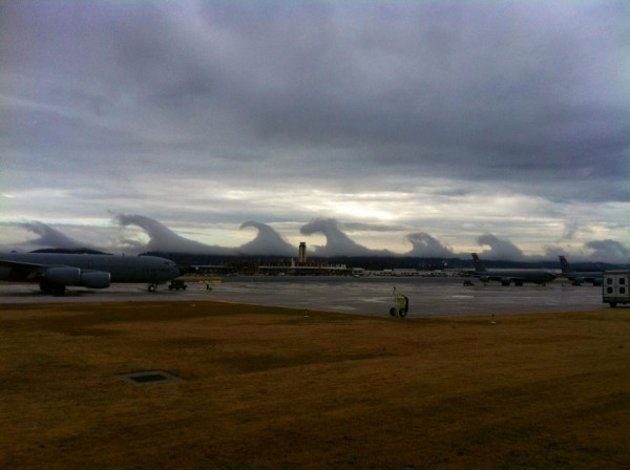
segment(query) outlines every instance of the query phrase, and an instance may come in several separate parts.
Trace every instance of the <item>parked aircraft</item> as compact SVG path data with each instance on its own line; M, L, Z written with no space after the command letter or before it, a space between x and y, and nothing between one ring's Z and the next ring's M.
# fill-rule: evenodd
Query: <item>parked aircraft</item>
M39 283L42 292L58 295L64 295L66 286L81 286L100 289L109 287L111 283L149 283L149 291L154 291L159 283L171 280L180 275L180 271L176 264L168 259L150 256L122 256L102 254L6 253L0 253L0 280L22 282L30 282Z
M572 282L573 285L578 286L585 282L593 283L593 286L601 286L603 282L603 272L599 271L593 272L583 272L573 271L570 266L568 261L564 256L560 255L559 258L563 275Z
M512 283L517 286L521 286L527 282L543 285L553 280L556 276L548 271L535 269L523 269L487 270L476 253L472 253L473 263L476 271L475 275L483 282L498 281L504 286L508 286Z

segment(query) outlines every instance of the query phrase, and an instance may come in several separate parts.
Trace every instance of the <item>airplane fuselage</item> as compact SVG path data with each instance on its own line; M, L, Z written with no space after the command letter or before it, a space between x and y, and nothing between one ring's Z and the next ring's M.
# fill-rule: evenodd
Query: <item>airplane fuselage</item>
M547 271L535 269L517 269L495 270L490 270L486 269L479 257L476 253L472 253L473 263L475 270L475 276L479 278L482 282L497 281L506 286L511 284L520 285L524 283L534 283L543 285L555 279L556 275Z
M55 267L74 267L86 272L98 271L110 273L112 283L156 283L168 281L176 277L180 274L179 270L173 262L164 258L148 256L129 256L82 254L21 253L5 253L0 255L0 280L13 281L27 281L40 282L38 275L33 275L39 265L39 271L45 273L47 269Z
M562 274L567 277L566 278L576 284L580 284L584 282L592 283L594 285L601 285L603 280L603 272L577 272L573 271Z
M505 284L508 283L531 283L544 284L555 279L556 276L552 273L541 270L532 270L524 269L522 270L488 270L477 272L474 274L483 281L497 281Z
M559 255L559 259L562 271L562 275L565 277L575 285L580 285L585 282L589 282L596 286L601 286L603 282L603 272L599 271L592 271L588 272L584 271L581 272L572 270L568 261L564 255Z

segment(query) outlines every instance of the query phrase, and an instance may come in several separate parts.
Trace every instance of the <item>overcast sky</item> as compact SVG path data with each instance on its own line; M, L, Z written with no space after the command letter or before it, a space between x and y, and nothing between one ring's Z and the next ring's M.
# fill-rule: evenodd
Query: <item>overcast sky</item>
M130 213L152 217L185 237L210 245L239 246L253 238L253 232L237 228L248 220L269 224L291 243L323 244L322 234L300 234L300 228L318 217L338 219L351 239L374 250L410 251L409 233L426 233L454 251L476 250L487 233L512 242L527 255L541 255L551 250L588 251L587 243L613 239L628 250L630 240L630 1L428 1L406 2L180 1L176 2L66 1L9 2L0 4L0 243L33 237L16 223L41 221L96 246L111 245L120 235L141 237L133 227L122 229L113 221L115 214Z

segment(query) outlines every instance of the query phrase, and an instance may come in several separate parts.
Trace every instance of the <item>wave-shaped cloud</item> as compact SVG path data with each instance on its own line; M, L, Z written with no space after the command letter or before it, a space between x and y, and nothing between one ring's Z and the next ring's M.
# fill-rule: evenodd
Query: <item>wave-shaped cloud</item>
M233 249L213 245L209 245L182 237L161 223L154 219L144 216L136 214L119 214L115 218L120 225L127 226L134 225L143 229L148 235L151 238L145 248L149 251L157 251L177 253L188 253L221 255L234 254Z
M297 248L292 246L277 233L273 228L266 224L254 221L246 221L240 227L240 229L249 228L249 227L257 229L258 233L255 239L235 249L240 253L252 255L266 255L289 256L293 256L297 253Z
M326 238L326 245L323 247L316 247L315 254L321 256L327 256L331 257L338 256L396 256L396 254L386 250L373 250L357 243L341 230L339 222L333 218L317 218L301 227L300 232L304 235L311 235L317 233L323 234Z
M478 244L482 246L489 246L490 250L485 250L479 254L487 259L518 260L523 260L525 257L521 249L517 247L514 243L507 239L501 239L489 232L478 237L477 240Z
M59 231L44 223L35 221L18 224L23 228L40 236L36 239L26 242L41 248L79 249L80 248L93 248L89 244L75 240Z
M630 263L630 250L617 241L609 239L604 240L596 240L585 243L585 247L593 252L590 256L590 258L605 262L616 263Z
M425 232L419 232L417 233L412 233L407 235L406 239L411 243L413 248L405 255L415 257L428 257L426 258L434 257L438 258L447 257L453 257L454 255L453 251L448 247L436 238Z
M124 226L135 225L141 228L146 232L150 239L144 249L151 251L178 252L218 255L235 255L239 254L252 255L262 255L291 256L295 254L297 249L293 247L278 234L273 228L266 224L254 221L248 221L242 224L240 228L256 228L258 233L255 239L236 248L232 248L213 245L209 245L182 237L158 221L149 217L136 214L121 214L116 216L118 223ZM140 248L136 242L135 249Z
M289 257L296 255L297 249L288 242L269 225L255 221L246 221L239 229L254 228L258 233L253 240L235 248L209 245L182 237L155 219L137 214L119 214L114 219L122 226L136 225L145 231L151 240L146 244L133 240L124 240L125 248L131 252L149 251L180 252L199 254L232 255L265 255ZM409 233L406 238L412 245L412 249L405 253L396 253L385 250L374 250L359 244L350 238L341 228L348 227L333 218L317 218L303 226L299 231L304 235L320 233L326 237L326 245L313 248L314 255L326 257L345 256L407 256L425 258L469 258L469 253L456 252L437 238L426 232ZM509 240L486 232L477 238L478 244L490 248L479 252L482 259L497 259L517 261L549 259L555 259L561 254L569 257L575 261L592 261L612 263L628 263L630 259L630 250L620 242L611 239L587 241L580 247L547 246L543 256L526 256L519 247ZM98 249L92 245L81 242L42 222L32 221L15 225L38 235L35 239L1 247L0 251L20 250L27 251L44 248L79 249L83 248Z
M2 247L3 250L8 251L16 250L17 251L30 251L40 249L52 248L61 249L96 249L90 244L79 241L68 236L56 229L42 222L35 221L16 224L21 228L39 236L34 239Z

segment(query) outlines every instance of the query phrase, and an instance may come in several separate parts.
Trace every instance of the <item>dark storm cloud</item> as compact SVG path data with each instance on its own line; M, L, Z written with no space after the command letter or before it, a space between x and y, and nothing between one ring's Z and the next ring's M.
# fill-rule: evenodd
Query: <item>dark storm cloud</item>
M202 149L212 145L213 153L233 161L274 161L274 150L306 146L320 149L322 154L332 147L344 149L337 157L342 173L348 175L367 164L372 173L405 174L411 171L469 179L512 181L518 185L524 177L538 181L544 194L590 200L629 199L622 185L628 171L627 154L630 143L627 44L628 9L623 4L607 2L503 3L461 2L305 4L284 3L164 2L121 3L29 2L6 5L5 60L17 71L34 68L61 75L73 73L73 82L24 91L53 108L39 109L39 124L21 130L24 140L37 135L35 142L93 142L137 148L168 143ZM255 151L240 150L235 137L262 145ZM129 129L101 120L104 115L135 123ZM297 173L302 161L295 153L290 160L292 173ZM81 110L58 120L61 109ZM194 156L192 160L208 160L209 154ZM316 173L326 172L326 167L314 168Z

